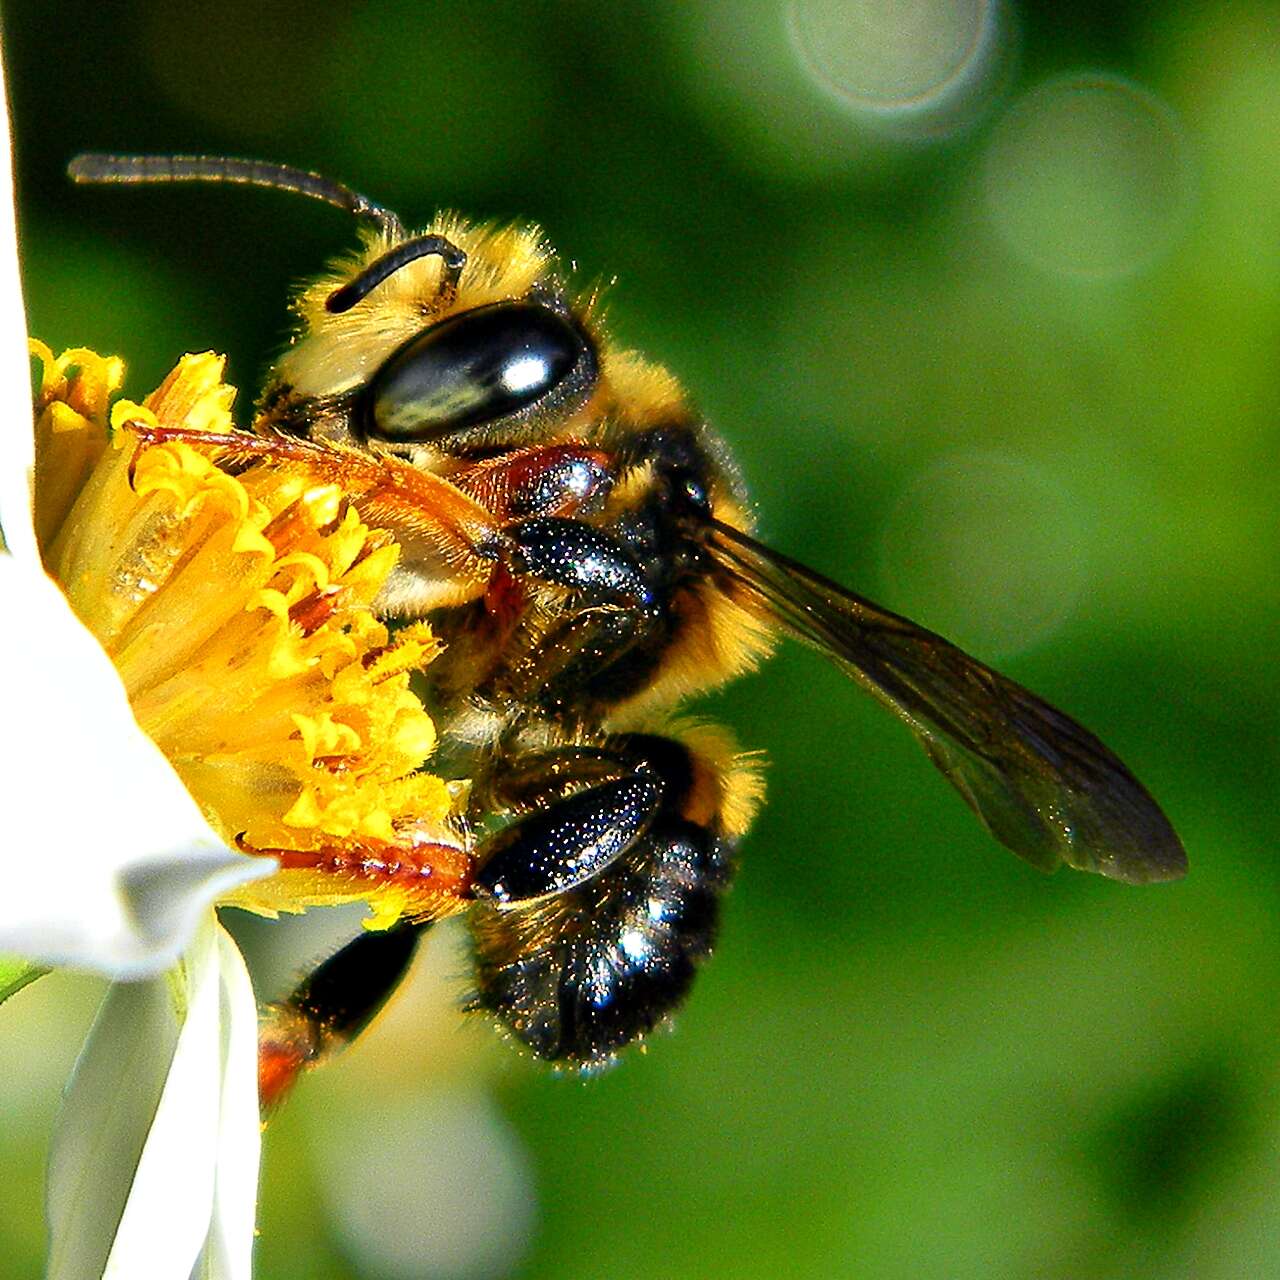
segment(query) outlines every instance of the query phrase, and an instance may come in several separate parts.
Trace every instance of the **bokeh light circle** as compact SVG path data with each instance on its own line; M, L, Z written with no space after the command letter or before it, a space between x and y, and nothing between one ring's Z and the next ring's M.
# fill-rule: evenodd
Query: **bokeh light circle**
M885 603L985 659L1015 654L1045 639L1068 618L1079 596L1087 574L1086 522L1063 482L1048 472L1013 456L976 450L955 453L939 461L917 478L894 506L882 531L879 551Z
M985 196L991 221L1004 241L1023 258L1055 273L1086 278L1112 278L1144 267L1166 248L1182 225L1191 202L1191 170L1185 132L1173 111L1157 97L1118 77L1090 74L1052 80L1034 89L1011 108L994 130L984 165Z
M535 1219L535 1198L528 1162L518 1138L491 1099L478 1089L391 1094L339 1135L322 1126L311 1151L337 1233L351 1256L360 1260L361 1274L393 1280L494 1280L515 1270L528 1247Z
M911 116L939 111L980 88L989 77L999 26L996 0L792 0L789 10L789 29L797 54L814 81L849 106L874 115Z

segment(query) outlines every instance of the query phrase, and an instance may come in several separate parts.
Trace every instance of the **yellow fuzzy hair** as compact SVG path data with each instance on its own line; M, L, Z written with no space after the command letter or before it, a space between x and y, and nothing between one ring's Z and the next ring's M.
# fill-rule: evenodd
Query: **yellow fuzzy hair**
M407 264L377 286L357 307L335 315L324 308L329 294L356 276L398 243L378 229L363 230L361 249L336 261L298 295L293 306L300 322L299 336L277 365L281 379L305 396L326 396L346 391L368 380L392 352L423 329L425 320L526 294L551 268L555 258L540 229L534 226L499 227L474 225L451 213L439 215L427 232L443 236L465 252L468 257L455 300L446 311L439 311L437 301L443 264L438 256L425 256Z

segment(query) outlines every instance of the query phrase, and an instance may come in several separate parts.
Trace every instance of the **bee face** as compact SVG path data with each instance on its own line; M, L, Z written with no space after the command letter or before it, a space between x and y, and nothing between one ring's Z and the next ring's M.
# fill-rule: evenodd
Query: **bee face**
M531 422L567 416L594 390L599 364L587 316L576 317L565 302L550 249L537 229L481 229L446 216L422 236L369 232L360 251L312 284L297 300L300 334L278 365L265 397L278 427L330 442L385 445L422 462L455 451L476 451L527 435ZM380 271L409 245L424 243L442 250L413 257L380 279Z
M485 229L448 215L418 235L369 233L361 250L309 287L298 299L299 335L279 363L263 397L256 429L402 458L422 471L444 476L499 518L572 517L616 531L615 554L604 557L616 575L648 574L658 588L654 616L641 622L614 616L608 651L629 654L607 677L585 671L582 650L605 642L594 627L567 646L563 670L549 671L549 657L516 659L521 647L481 660L469 643L467 665L501 666L491 684L517 703L533 698L564 711L579 692L597 719L626 701L670 702L669 686L683 693L714 684L753 664L768 646L765 630L749 608L729 607L736 591L725 581L711 586L703 544L713 518L747 528L740 486L723 448L694 414L673 377L633 353L616 351L598 318L599 298L570 294L551 250L537 228ZM411 617L471 598L450 578L447 553L409 537L385 603L391 613ZM561 604L530 582L525 602L530 619ZM458 697L471 694L457 655L441 668L454 670ZM525 542L521 566L528 579L530 546ZM561 553L571 557L586 549L571 542ZM552 555L552 543L543 537L536 552Z
M898 716L991 834L1045 870L1064 863L1126 881L1164 880L1185 870L1185 854L1167 819L1125 765L1078 723L937 636L814 573L754 540L733 463L667 372L610 344L594 297L574 298L539 230L482 228L448 216L416 236L362 197L311 175L235 162L88 159L72 170L87 180L203 179L260 181L320 196L374 221L359 252L305 289L296 303L300 331L266 387L252 435L218 444L229 456L303 467L343 483L366 519L395 533L402 556L380 602L386 614L429 618L447 647L425 675L442 742L440 761L471 785L467 829L493 832L475 844L468 897L478 980L472 1007L489 1012L539 1057L590 1069L667 1019L712 947L720 901L761 793L758 768L720 732L685 727L671 717L689 695L752 667L780 635L815 647ZM325 989L339 992L342 1018L320 1007L309 984L295 992L289 1018L353 1031L384 997L411 953L397 931L376 992L362 987L370 940L326 965Z

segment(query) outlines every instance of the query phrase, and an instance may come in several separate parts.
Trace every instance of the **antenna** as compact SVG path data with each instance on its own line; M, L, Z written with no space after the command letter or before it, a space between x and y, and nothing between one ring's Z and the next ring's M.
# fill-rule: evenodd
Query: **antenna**
M171 155L167 156L85 153L75 157L68 166L68 174L74 182L85 184L130 184L191 182L240 184L292 192L320 200L376 223L384 233L394 238L404 237L404 227L394 213L348 187L316 173L287 165L217 156Z
M356 277L330 294L326 301L326 310L335 314L347 311L361 301L380 283L409 263L425 256L440 256L443 264L437 305L443 307L450 305L456 295L458 282L467 260L466 253L440 234L425 234L395 246L369 265Z

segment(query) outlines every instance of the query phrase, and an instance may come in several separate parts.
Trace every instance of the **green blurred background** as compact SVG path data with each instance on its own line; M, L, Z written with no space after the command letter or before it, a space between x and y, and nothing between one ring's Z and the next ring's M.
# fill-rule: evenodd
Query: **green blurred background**
M417 221L446 205L480 217L538 219L588 282L614 277L612 327L677 372L742 460L770 543L959 641L1085 720L1135 767L1181 830L1193 867L1186 883L1141 890L1067 873L1045 879L988 841L905 733L814 656L792 650L706 706L769 756L771 800L749 840L719 949L676 1028L598 1079L553 1077L455 1010L466 972L456 939L441 930L407 990L364 1043L305 1084L266 1132L259 1268L263 1277L1009 1277L1023 1280L1280 1275L1280 864L1276 863L1280 600L1280 11L1258 3L985 5L971 0L752 0L373 3L359 5L5 0L30 327L47 342L123 353L140 394L185 350L225 350L245 404L284 335L289 289L353 239L343 214L275 193L204 189L72 190L61 171L77 150L210 151L292 161L339 177ZM101 990L94 981L56 974L15 998L0 1023L0 1275L38 1275L43 1148L60 1087ZM279 927L237 921L266 996L355 925L332 915Z

